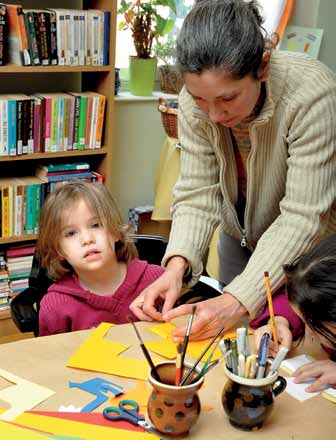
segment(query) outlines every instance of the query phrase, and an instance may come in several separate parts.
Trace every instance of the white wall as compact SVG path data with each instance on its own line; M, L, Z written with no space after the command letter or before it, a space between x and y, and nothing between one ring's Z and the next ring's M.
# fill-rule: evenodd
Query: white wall
M154 194L153 187L157 163L159 158L161 146L164 142L165 136L164 130L161 121L161 116L157 109L157 100L145 101L138 100L134 101L115 101L115 119L114 130L115 134L114 138L112 162L112 191L118 202L125 222L128 218L128 208L140 205L153 204Z

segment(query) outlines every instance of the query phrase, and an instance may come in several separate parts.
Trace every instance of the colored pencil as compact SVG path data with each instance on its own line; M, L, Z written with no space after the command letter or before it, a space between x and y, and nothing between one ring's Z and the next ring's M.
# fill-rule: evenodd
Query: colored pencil
M266 288L267 298L270 316L270 323L271 321L273 339L276 349L278 349L278 338L275 323L273 306L271 288L270 283L269 274L266 270L264 273L264 277Z
M140 334L134 322L133 321L131 316L126 317L128 320L132 325L134 329L140 343L140 346L147 361L151 368L152 373L154 378L161 383L161 379L154 364L146 347L145 346Z

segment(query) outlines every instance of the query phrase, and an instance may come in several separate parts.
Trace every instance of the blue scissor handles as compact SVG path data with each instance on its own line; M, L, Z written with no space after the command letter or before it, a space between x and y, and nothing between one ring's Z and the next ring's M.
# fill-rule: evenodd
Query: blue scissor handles
M118 407L108 407L103 410L104 417L110 420L115 421L121 420L129 422L136 426L139 424L139 421L143 421L144 417L140 416L138 412L139 410L139 406L137 402L132 400L125 400L120 401Z

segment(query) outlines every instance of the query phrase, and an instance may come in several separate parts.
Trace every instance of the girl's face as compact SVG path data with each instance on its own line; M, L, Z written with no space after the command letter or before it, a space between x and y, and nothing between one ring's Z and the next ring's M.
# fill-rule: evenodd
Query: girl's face
M331 349L335 350L336 348L331 342L319 333L311 329L306 323L305 327L305 331L306 335L310 335L315 337L319 340L322 345ZM323 324L327 329L331 331L332 334L336 335L336 323L324 322ZM305 322L301 312L300 311L297 306L291 304L291 306L295 313L301 318L303 322Z
M250 115L251 115L258 101L261 90L261 82L267 78L267 70L260 79L256 79L250 74L241 79L235 79L229 74L219 70L207 70L200 74L186 73L184 76L186 87L189 92L200 109L207 113L211 121L221 124L226 127L234 127Z
M116 238L107 233L103 226L84 200L80 200L73 208L66 211L64 217L64 223L61 232L60 246L64 256L67 261L72 267L79 277L94 272L104 271L110 268L116 263L115 246Z

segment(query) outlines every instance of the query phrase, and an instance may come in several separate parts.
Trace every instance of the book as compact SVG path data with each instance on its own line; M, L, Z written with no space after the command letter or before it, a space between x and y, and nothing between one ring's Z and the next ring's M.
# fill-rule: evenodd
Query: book
M6 15L6 5L1 3L0 6L0 66L3 65L7 64L8 56L8 29Z
M41 63L39 52L37 36L37 29L34 14L32 10L24 9L23 10L25 21L27 32L29 49L32 62L33 65L40 65Z
M34 254L36 246L34 245L21 245L19 246L11 247L6 250L6 254L7 258L20 257L21 257Z
M109 55L110 35L110 11L103 10L103 65L108 65L109 63Z
M66 171L75 170L89 170L90 168L90 164L86 162L74 162L74 163L52 164L39 164L37 168L40 170L44 171L45 174L42 174L43 177L47 175L50 172Z
M8 39L9 61L14 64L19 65L31 65L31 59L29 49L28 40L23 11L22 5L6 4L6 9L8 21Z
M91 171L75 173L67 172L65 171L64 173L60 174L56 174L48 175L44 177L38 176L39 177L43 180L43 182L49 183L50 182L57 182L61 181L70 180L84 179L88 178L91 180L92 176Z

